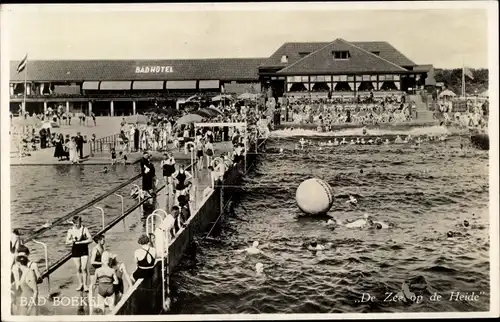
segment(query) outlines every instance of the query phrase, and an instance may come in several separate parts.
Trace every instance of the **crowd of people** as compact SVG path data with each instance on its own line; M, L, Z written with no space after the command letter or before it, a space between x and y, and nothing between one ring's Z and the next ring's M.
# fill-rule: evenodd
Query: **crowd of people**
M314 124L323 127L328 131L331 126L338 124L356 124L361 125L387 123L395 123L407 121L412 119L412 112L415 108L413 103L407 102L405 96L397 96L393 95L382 98L369 97L365 99L344 98L342 97L331 99L321 99L311 100L307 98L301 98L297 99L291 98L286 100L281 110L281 118L296 124Z
M140 164L142 175L142 189L134 189L130 197L143 199L156 196L158 187L162 180L166 184L165 193L173 195L174 203L169 205L168 214L162 218L162 223L148 235L141 235L138 240L139 247L134 253L135 271L130 275L125 266L105 245L105 236L92 236L88 228L82 222L82 217L75 216L66 237L66 244L71 245L71 256L76 267L77 291L85 293L91 291L96 297L96 309L109 313L123 294L126 288L131 286L139 279L152 277L156 263L161 260L168 243L185 228L193 212L194 193L196 183L189 169L176 161L171 151L165 151L164 157L160 164L161 176L156 171L151 156L146 149L152 146L146 144ZM215 132L209 127L194 132L194 137L186 137L193 141L197 158L195 166L197 169L208 168L211 180L210 187L212 188L228 174L230 170L241 165L245 157L248 142L246 142L243 128L225 132L223 128ZM22 302L20 298L35 298L39 295L38 285L42 280L37 266L28 260L29 251L22 241L18 230L14 230L11 241L12 265L12 292L14 296L13 311L17 314L36 314L37 307L34 301ZM257 132L259 114L254 111L233 107L219 116L216 121L244 121L250 119L246 138L250 140L252 131ZM169 118L155 116L150 118L150 126L154 129L168 129ZM227 140L232 142L233 151L219 154L213 144L218 140ZM135 145L135 139L131 143L128 139L123 142L124 150L131 148L143 148ZM56 150L61 148L62 136L56 143ZM136 138L137 124L132 126ZM174 142L177 137L172 134L171 138ZM179 147L185 147L179 141ZM95 244L89 252L89 246ZM147 126L142 130L147 133ZM266 117L260 116L262 121ZM193 128L187 125L188 130Z
M457 127L477 129L482 130L486 130L488 125L489 107L489 100L468 100L464 102L459 102L462 108L457 108L458 103L448 99L442 98L437 101L437 107L435 111L436 117L443 122L444 125L452 125Z

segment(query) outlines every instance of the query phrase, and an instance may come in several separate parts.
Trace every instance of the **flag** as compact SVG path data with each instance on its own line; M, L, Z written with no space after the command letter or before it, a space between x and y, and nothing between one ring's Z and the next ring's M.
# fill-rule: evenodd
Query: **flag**
M472 72L470 68L464 67L463 69L463 73L464 75L469 77L471 80L475 80L474 79Z
M221 85L221 93L224 93L225 92L224 87L224 85Z
M22 59L17 68L17 73L20 73L21 72L26 68L28 59L28 55L26 54L24 58Z

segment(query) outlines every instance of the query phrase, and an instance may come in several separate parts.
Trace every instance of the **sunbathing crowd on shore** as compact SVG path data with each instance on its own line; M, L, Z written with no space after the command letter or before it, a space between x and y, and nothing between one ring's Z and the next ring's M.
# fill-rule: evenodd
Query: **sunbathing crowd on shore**
M296 124L315 124L326 128L338 124L357 124L361 125L385 123L397 123L412 120L411 111L415 104L406 102L405 96L397 96L393 95L382 98L376 98L372 96L365 98L346 98L342 97L331 99L308 100L303 98L299 99L288 99L286 103L286 108L282 110L283 118Z

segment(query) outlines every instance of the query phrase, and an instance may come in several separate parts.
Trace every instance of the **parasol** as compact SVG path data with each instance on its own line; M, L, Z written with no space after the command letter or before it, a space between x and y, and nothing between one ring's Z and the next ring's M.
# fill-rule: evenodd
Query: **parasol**
M201 116L207 118L212 118L214 113L214 112L211 111L206 109L201 109L194 112L193 113Z
M445 90L439 94L439 97L452 97L456 96L456 94L450 90Z
M51 129L52 127L51 123L49 122L45 122L43 123L42 124L41 129Z
M216 102L214 101L219 101L227 99L230 100L233 98L231 97L233 96L225 94L227 95L218 95L212 98L211 101Z
M210 107L204 108L210 111L214 111L213 112L217 114L215 115L219 115L223 114L222 111L221 111L212 105L208 106Z
M129 124L134 124L138 123L142 124L146 124L148 123L148 119L145 115L141 115L137 114L137 115L128 116L125 121Z
M177 120L177 124L186 124L198 122L201 122L204 118L203 116L196 114L188 114L183 116Z
M256 100L259 96L259 94L245 93L244 93L240 95L239 94L238 99L243 100L247 99L252 100Z

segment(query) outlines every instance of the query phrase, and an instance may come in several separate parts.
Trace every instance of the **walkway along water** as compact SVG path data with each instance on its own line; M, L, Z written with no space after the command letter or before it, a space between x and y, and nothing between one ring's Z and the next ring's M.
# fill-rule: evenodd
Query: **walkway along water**
M261 140L255 145L250 147L249 152L246 156L246 162L242 162L227 171L222 184L216 185L214 190L211 190L209 194L204 196L200 206L190 217L185 228L181 229L171 241L168 248L165 252L165 259L157 262L151 279L139 279L132 287L128 289L114 309L112 314L121 315L148 315L164 313L169 310L170 304L168 278L169 273L174 269L181 259L185 251L196 236L206 231L210 224L215 224L223 213L225 204L230 200L235 192L235 187L240 184L244 175L252 166L257 160L258 153L258 149L265 144L265 140Z
M76 269L70 261L72 253L67 253L52 263L48 255L48 250L55 241L46 235L51 230L57 229L61 231L61 236L65 235L68 221L78 214L83 215L84 222L91 223L95 227L91 232L93 238L112 232L108 237L115 240L115 246L109 250L118 255L129 271L134 266L133 257L122 251L136 246L137 238L144 230L146 217L156 208L167 209L170 203L164 191L164 185L157 188L156 198L145 198L130 205L129 190L132 186L139 187L141 175L139 174L96 198L90 202L53 221L47 226L25 237L24 242L32 251L43 247L45 257L40 268L42 270L41 275L45 283L39 285L39 293L42 300L39 300L39 312L44 315L51 314L62 315L89 314L88 297L84 292L75 291L76 281L74 277ZM195 171L194 187L192 191L192 214L198 208L203 196L203 191L210 184L207 170L200 172L193 168L191 163L186 167L186 171ZM109 216L105 200L110 197L119 198L122 206L118 207L119 215ZM65 305L56 303L58 299L69 299L78 298L81 305ZM147 203L151 203L153 205L143 206ZM118 224L123 222L123 228ZM124 208L128 204L129 209ZM137 228L133 230L129 230L133 227ZM105 221L111 219L110 223ZM95 216L99 211L100 215ZM164 179L159 179L161 183Z

